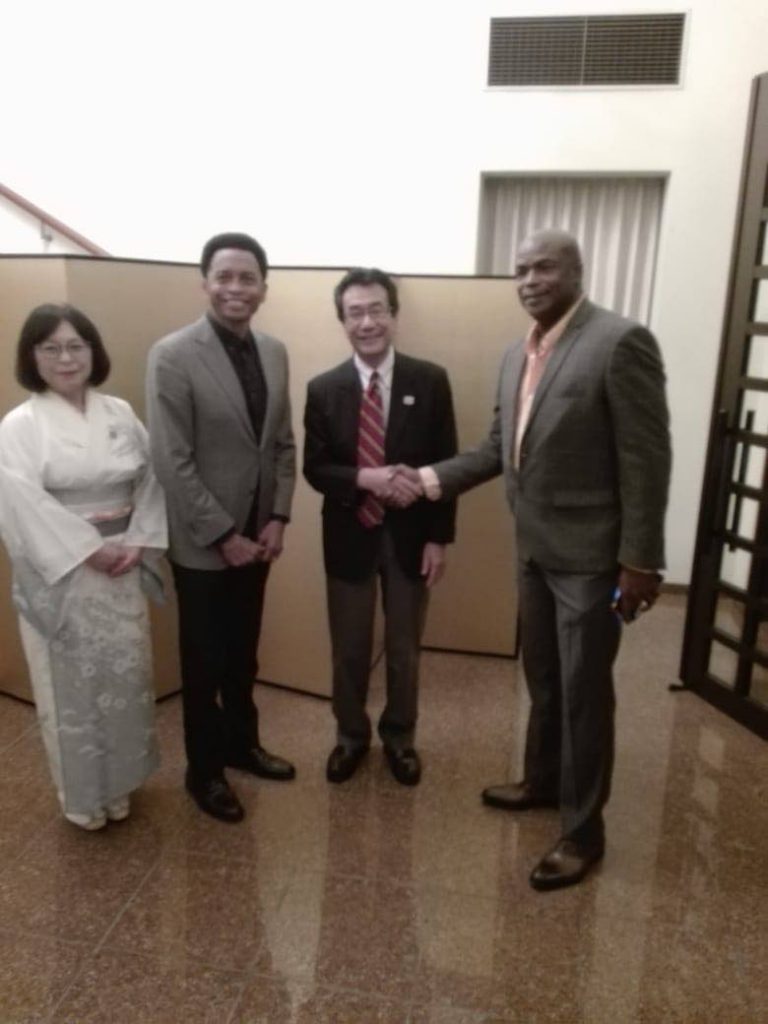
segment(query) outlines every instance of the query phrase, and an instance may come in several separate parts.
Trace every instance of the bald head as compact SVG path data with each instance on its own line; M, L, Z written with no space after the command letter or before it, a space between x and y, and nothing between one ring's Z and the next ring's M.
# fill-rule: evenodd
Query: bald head
M559 254L562 258L569 260L580 268L582 263L580 249L577 239L566 231L555 229L542 229L531 234L521 244L519 252L545 248L550 252Z
M531 316L546 330L555 324L580 296L582 288L582 262L578 241L567 232L555 229L548 229L536 232L525 239L519 249L515 266L515 276L522 305Z

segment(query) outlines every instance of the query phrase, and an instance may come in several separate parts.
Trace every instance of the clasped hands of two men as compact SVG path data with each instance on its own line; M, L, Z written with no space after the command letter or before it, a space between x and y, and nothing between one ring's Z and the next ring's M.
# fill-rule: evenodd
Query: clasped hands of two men
M424 495L423 483L418 470L403 464L378 467L365 467L358 470L357 484L360 489L368 491L384 504L397 509L406 509ZM423 550L420 571L427 587L433 587L443 575L445 568L445 545L427 541Z
M418 470L402 464L382 467L361 469L358 473L358 486L372 493L385 504L404 509L424 495L424 485ZM639 614L652 607L658 596L662 576L658 573L621 566L619 571L614 608L618 616L627 624L635 620ZM444 572L444 555L442 546L427 544L425 548L421 572L431 587Z
M358 487L371 493L384 504L400 509L406 509L425 494L419 470L403 464L378 467L366 467L359 470L357 476Z

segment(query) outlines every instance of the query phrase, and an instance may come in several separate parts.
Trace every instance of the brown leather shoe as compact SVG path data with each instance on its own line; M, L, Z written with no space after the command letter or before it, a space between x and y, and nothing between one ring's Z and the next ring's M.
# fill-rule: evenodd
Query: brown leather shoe
M326 770L326 776L329 782L340 783L352 777L362 760L368 752L368 746L351 749L346 748L338 744L332 751L328 759Z
M530 883L533 888L540 891L553 890L576 884L586 876L592 867L600 861L604 854L604 846L592 847L585 846L568 839L561 839L558 843L539 863L530 875Z
M559 800L554 796L533 791L526 781L504 784L488 787L482 791L482 802L486 805L511 811L522 811L540 808L558 808Z
M295 767L285 759L269 752L259 745L255 745L244 753L230 758L227 762L228 766L247 772L261 778L269 779L275 781L288 781L294 779L296 774Z
M398 749L385 746L384 751L391 771L394 777L401 785L414 786L418 784L421 778L421 764L419 756L415 749Z

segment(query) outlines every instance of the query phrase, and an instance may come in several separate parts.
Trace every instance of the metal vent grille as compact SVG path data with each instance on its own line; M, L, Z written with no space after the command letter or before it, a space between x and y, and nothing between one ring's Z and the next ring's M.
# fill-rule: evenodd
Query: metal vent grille
M648 84L673 85L679 82L681 55L685 18L685 14L662 14L594 17L530 18L496 18L491 20L488 81L491 86L567 85L633 85Z

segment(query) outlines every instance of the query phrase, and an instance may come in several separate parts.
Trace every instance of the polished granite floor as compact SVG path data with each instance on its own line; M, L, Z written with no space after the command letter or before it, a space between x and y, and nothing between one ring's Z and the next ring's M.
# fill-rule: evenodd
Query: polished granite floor
M133 1024L320 1024L489 1024L493 1022L717 1022L768 1022L768 745L692 695L667 692L676 675L683 618L682 599L670 597L626 633L618 673L618 759L608 817L608 852L600 871L579 887L557 893L535 894L526 883L530 868L558 835L557 816L547 811L515 816L481 807L481 787L517 775L526 711L519 668L511 661L430 653L424 655L420 746L426 767L423 783L413 791L396 785L376 748L357 777L340 787L328 786L323 769L333 734L328 703L266 687L258 693L267 745L295 760L299 774L294 784L265 783L231 773L249 816L241 826L222 825L199 814L181 788L180 704L176 697L157 708L164 766L137 798L131 819L98 833L82 833L59 818L31 708L5 697L0 704L0 1023ZM373 705L378 704L382 677L377 670Z

